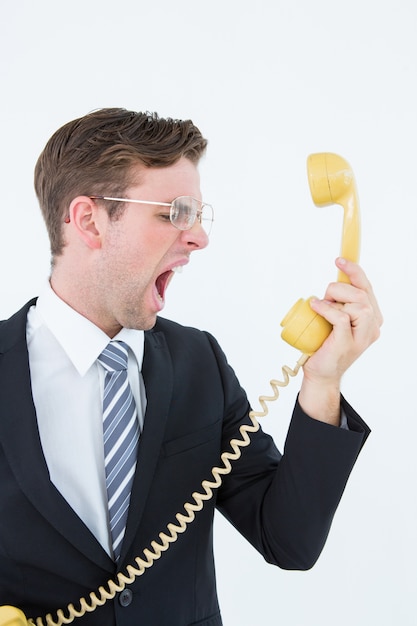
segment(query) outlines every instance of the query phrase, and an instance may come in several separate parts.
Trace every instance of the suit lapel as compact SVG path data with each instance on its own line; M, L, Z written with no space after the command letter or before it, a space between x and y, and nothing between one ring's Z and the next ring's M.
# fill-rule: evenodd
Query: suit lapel
M145 347L142 373L145 385L147 402L143 431L140 440L136 473L133 485L126 531L122 549L120 564L132 543L141 520L144 508L159 456L173 390L173 371L171 358L163 333L151 331L145 334Z
M0 438L4 445L5 454L22 491L44 518L51 524L71 543L94 562L105 569L112 570L113 563L99 543L51 482L42 449L37 424L36 414L32 396L26 336L26 322L27 312L33 301L0 327Z
M28 354L26 340L26 326L27 312L35 300L30 302L14 316L0 325L0 439L4 444L5 454L22 491L44 518L52 525L73 545L102 568L113 571L114 564L102 547L51 482L41 445L31 387ZM144 428L140 441L136 474L134 481L127 526L120 562L120 564L133 541L140 522L159 456L173 390L173 371L171 358L163 332L152 331L145 333L145 348L142 372L145 384L147 400Z

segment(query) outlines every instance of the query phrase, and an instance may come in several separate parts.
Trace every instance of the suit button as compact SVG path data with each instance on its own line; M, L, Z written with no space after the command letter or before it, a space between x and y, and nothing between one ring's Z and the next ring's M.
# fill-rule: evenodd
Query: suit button
M122 607L128 607L132 602L133 598L133 594L131 590L129 589L124 589L119 595L119 602Z

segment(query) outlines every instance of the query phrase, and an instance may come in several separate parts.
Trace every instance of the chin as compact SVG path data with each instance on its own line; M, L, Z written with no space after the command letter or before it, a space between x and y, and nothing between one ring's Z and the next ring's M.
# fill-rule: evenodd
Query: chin
M155 325L157 320L157 316L155 316L153 320L148 323L147 325L143 327L143 330L146 331L151 330Z
M149 316L145 319L135 320L129 319L131 320L126 320L126 324L123 325L124 328L128 328L136 330L141 330L145 331L150 330L155 326L157 319L157 314L153 314L155 315Z

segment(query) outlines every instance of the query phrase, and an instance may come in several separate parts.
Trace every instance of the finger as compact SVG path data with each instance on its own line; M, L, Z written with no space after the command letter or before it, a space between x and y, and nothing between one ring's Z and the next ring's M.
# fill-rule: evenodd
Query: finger
M328 285L323 299L332 302L344 304L350 302L367 303L370 299L369 293L364 290L347 283L339 282L333 282Z
M340 257L336 259L336 266L344 272L348 276L351 283L351 287L355 287L360 291L353 291L348 289L345 291L340 287L344 285L349 286L347 283L332 283L329 287L329 293L326 292L326 298L341 302L360 302L364 304L367 301L362 298L361 292L365 292L373 309L376 318L380 327L383 323L383 317L373 290L372 286L363 269L358 264Z
M334 327L339 327L346 330L351 329L351 318L349 312L345 309L346 305L342 303L330 301L325 299L321 300L317 299L312 299L309 304L313 310L324 318Z
M375 314L374 308L368 303L363 304L355 302L343 304L339 302L333 302L325 300L316 300L311 303L312 308L323 317L332 325L335 336L342 340L346 341L352 339L356 341L363 347L368 346L376 340L380 334L380 324Z
M369 281L364 271L360 265L354 262L349 260L342 257L338 257L335 262L336 266L349 278L351 284L361 289L367 290L371 286Z

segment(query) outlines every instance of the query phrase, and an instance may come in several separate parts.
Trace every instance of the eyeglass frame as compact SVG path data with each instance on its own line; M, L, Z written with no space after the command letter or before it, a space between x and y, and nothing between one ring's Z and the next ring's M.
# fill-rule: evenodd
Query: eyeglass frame
M130 203L154 205L155 206L163 206L170 207L170 221L173 226L179 230L184 231L190 230L194 226L196 219L198 220L201 225L203 220L210 222L210 226L205 229L206 235L210 234L212 225L214 220L214 209L211 205L191 196L180 196L174 199L171 203L141 200L135 199L93 195L88 197L91 199ZM184 229L174 223L172 215L174 210L174 203L179 200L184 198L190 199L199 203L201 206L200 210L195 213L192 223ZM211 217L203 217L203 213L204 207L209 207L211 210Z

